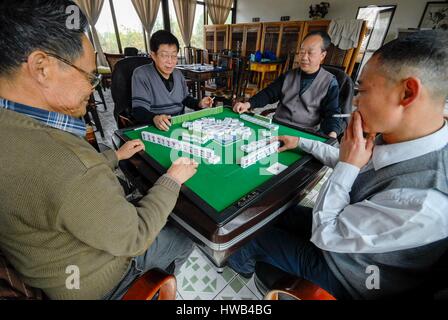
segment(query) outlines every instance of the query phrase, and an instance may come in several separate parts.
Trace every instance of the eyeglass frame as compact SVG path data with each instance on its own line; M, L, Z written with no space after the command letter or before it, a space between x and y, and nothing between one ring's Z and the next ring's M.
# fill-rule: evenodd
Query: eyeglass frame
M86 77L93 89L97 87L100 83L102 79L102 75L98 75L94 73L88 72L76 66L68 60L61 57L60 56L53 53L42 51L49 56L54 58L72 67L81 73ZM22 61L27 63L27 60Z

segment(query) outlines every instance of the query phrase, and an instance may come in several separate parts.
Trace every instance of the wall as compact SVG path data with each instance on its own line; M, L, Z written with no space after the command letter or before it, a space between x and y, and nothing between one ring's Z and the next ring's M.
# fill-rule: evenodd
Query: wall
M397 5L395 13L386 41L396 38L398 28L417 28L424 10L427 0L328 0L325 1L330 3L329 14L324 18L333 19L352 19L356 18L356 14L359 6L378 5ZM260 21L280 21L280 16L290 16L292 20L309 20L309 5L322 2L319 0L239 0L237 10L237 23L252 22L252 17L260 17Z

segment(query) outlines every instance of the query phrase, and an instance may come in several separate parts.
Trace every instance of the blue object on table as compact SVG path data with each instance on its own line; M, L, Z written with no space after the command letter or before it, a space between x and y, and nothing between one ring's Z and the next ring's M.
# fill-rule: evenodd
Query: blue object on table
M263 57L270 60L275 60L277 59L275 53L271 51L267 50L264 53Z
M255 61L260 62L262 58L262 53L259 51L258 50L255 54Z

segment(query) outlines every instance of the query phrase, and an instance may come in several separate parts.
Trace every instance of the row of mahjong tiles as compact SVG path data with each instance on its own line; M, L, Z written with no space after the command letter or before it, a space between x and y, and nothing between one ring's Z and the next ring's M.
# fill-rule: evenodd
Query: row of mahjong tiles
M220 157L216 155L213 149L206 148L198 146L182 141L147 132L142 132L142 136L143 140L147 141L178 150L203 158L211 164L217 164L221 161ZM249 154L241 158L239 162L242 168L246 168L265 158L266 158L278 151L279 143L278 141L269 144L267 140L259 140L261 141L256 141L248 145L241 146L241 150Z

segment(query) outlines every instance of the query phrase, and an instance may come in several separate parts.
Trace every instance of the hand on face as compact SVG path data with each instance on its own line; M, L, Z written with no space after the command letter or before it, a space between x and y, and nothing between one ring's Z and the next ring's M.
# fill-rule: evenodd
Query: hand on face
M168 131L171 125L170 118L171 120L171 116L167 115L158 115L154 117L153 121L156 127L160 130L164 131Z
M355 112L352 117L346 130L340 146L340 161L351 164L361 169L363 167L368 163L371 158L374 149L376 133L369 133L366 139L364 136L361 116L359 112Z
M116 151L116 154L119 161L124 160L126 160L130 158L135 154L145 149L145 147L142 141L138 140L133 140L127 142L120 148Z

